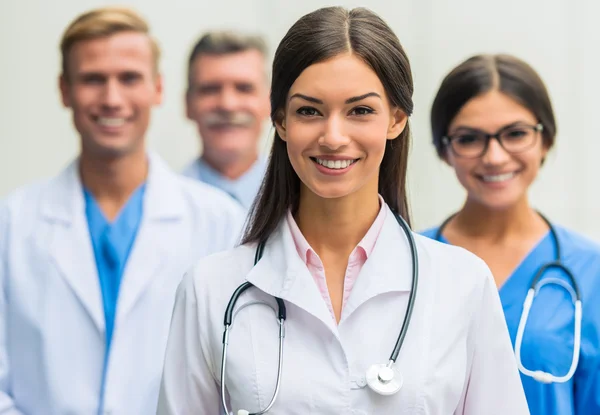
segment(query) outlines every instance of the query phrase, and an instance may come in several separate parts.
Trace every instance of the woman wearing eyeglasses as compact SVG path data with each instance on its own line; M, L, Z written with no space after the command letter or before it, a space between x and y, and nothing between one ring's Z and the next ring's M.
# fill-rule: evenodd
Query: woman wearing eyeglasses
M440 226L426 231L426 235L437 240L466 248L485 260L492 271L498 288L531 413L535 415L600 414L600 247L581 235L552 223L530 205L528 191L555 140L556 128L552 105L543 81L528 64L514 57L505 55L479 55L468 59L450 72L443 81L432 106L431 123L434 144L440 158L453 168L467 195L463 207Z

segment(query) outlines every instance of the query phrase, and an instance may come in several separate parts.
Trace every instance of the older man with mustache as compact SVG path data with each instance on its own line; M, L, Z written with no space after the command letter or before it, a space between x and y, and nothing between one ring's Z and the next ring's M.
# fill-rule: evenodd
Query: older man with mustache
M195 45L190 55L188 69L188 89L186 95L186 105L187 117L197 125L203 148L202 155L184 170L184 175L200 180L224 190L240 203L244 208L249 209L257 193L264 174L265 162L259 157L258 148L263 122L268 118L270 110L268 80L266 60L267 50L264 40L260 37L222 31L206 33Z

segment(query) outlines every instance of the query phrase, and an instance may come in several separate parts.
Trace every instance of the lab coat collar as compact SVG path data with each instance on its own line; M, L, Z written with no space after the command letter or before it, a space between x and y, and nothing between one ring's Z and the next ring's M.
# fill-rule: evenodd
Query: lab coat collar
M48 190L41 203L42 215L48 223L61 225L53 228L52 239L49 245L50 254L63 276L80 300L100 331L104 332L105 324L98 273L88 230L82 184L78 170L78 159L76 159L58 176L48 185ZM176 241L168 241L176 232L166 228L185 215L185 202L176 173L171 172L163 161L157 155L149 154L149 171L143 203L143 215L134 246L127 263L120 288L115 326L119 326L153 279L165 265L166 253Z
M259 289L272 296L281 298L312 314L337 333L334 321L320 293L312 276L298 254L289 228L284 218L267 243L262 260L247 274L247 280ZM411 288L412 275L410 249L407 239L387 204L388 214L372 253L363 266L342 313L341 324L362 304L381 294L396 292L409 292Z
M147 182L143 205L144 216L153 219L165 219L179 217L184 214L185 204L174 180L176 176L159 156L153 153L148 154L149 165ZM83 195L83 187L79 172L79 157L70 163L68 167L53 180L42 202L42 215L49 220L57 220L68 224L72 222L75 216L85 212L85 203Z
M388 212L380 234L371 253L361 270L342 312L341 323L365 302L381 294L407 292L411 291L413 271L410 245L407 237L390 208L386 205Z

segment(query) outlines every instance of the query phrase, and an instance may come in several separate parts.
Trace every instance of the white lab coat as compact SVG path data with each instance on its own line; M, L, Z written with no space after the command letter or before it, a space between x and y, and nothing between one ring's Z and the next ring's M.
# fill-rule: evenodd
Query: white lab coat
M342 312L340 324L336 325L313 279L297 253L288 225L283 221L269 241L262 260L253 268L255 247L243 246L202 259L184 279L178 292L167 351L158 410L158 415L221 414L220 377L224 310L235 288L246 280L256 285L240 296L236 309L249 302L260 301L276 306L273 296L282 297L287 307L283 369L280 393L270 413L292 415L324 414L423 415L518 415L529 414L497 291L489 270L483 261L463 249L441 244L416 234L420 275L415 307L409 329L396 365L405 380L402 389L394 396L380 396L366 387L365 372L371 364L388 362L404 318L411 285L411 260L408 241L389 209L386 221L371 255L363 267ZM277 371L278 324L272 309L255 304L241 310L234 319L229 341L226 381L229 400L235 415L240 408L253 412L266 407L274 390Z
M76 161L54 179L17 190L0 207L0 415L97 415L105 349L105 323L99 281L84 208L85 204ZM244 217L241 208L221 191L175 174L156 156L152 154L143 207L143 218L121 282L105 388L104 413L114 415L147 415L155 412L170 321L177 286L186 270L200 257L231 247L238 241Z

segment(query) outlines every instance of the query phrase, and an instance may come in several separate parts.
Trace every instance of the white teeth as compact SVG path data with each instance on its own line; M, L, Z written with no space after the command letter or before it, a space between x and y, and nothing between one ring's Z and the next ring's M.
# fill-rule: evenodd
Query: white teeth
M117 127L123 125L125 122L125 118L117 118L99 117L98 119L98 123L105 126L113 127Z
M502 174L496 175L483 175L482 177L484 182L500 182L508 180L514 177L516 174L515 172L511 172L509 173Z
M322 165L330 169L344 169L348 167L356 161L354 160L326 160L315 158L318 164Z

